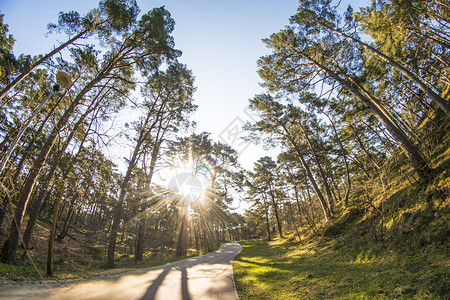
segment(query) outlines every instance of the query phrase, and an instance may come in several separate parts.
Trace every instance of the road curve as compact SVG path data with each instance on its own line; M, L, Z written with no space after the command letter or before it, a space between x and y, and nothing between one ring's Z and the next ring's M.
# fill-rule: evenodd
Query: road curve
M41 284L26 284L22 286L6 284L0 285L0 299L132 299L159 299L164 300L168 299L175 300L179 299L186 300L208 299L235 300L237 296L233 280L233 273L231 263L235 256L241 252L242 248L237 242L224 244L218 251L200 256L181 260L161 266L137 270L127 273L110 277L71 282L59 283L55 286L49 288Z

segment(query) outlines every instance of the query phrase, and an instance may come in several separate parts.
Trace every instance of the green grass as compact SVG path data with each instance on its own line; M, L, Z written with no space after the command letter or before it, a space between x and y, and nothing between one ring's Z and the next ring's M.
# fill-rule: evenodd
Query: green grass
M22 266L3 264L5 263L0 263L0 279L7 279L17 281L21 281L36 277L38 275L34 268L30 266Z
M450 210L450 124L443 115L445 122L436 122L442 125L438 132L435 127L427 125L428 136L434 139L430 154L432 173L426 182L419 182L404 154L394 156L386 163L383 183L377 175L372 178L353 179L353 189L349 199L349 207L336 206L335 217L328 224L318 224L321 237L313 236L305 225L299 230L308 242L305 246L297 244L292 236L271 242L253 240L240 242L244 249L236 258L233 265L236 286L241 300L252 299L433 299L450 299L450 286L448 246Z
M363 241L349 245L340 245L336 242L326 241L312 243L303 246L281 241L268 242L251 240L242 242L243 252L235 259L233 266L235 281L240 299L390 299L394 298L407 299L445 299L450 296L447 265L449 261L442 249L430 247L415 255L407 255L383 249L381 245Z
M72 238L67 237L61 243L55 243L53 259L53 269L54 275L51 277L46 276L47 248L48 227L41 225L39 221L31 242L32 246L29 252L29 256L22 250L18 251L18 258L17 265L0 264L0 281L29 281L50 280L59 280L80 279L110 276L132 271L131 269L147 268L162 265L186 258L203 254L204 252L198 252L194 249L189 249L187 256L177 257L174 249L165 247L157 248L148 248L144 254L142 262L135 263L135 258L126 244L118 243L115 255L115 268L106 268L106 246L86 241L84 234L72 233Z

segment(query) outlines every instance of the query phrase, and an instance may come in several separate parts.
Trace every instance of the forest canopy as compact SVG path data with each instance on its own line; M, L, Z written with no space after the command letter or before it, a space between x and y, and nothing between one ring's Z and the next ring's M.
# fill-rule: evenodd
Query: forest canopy
M362 239L399 245L404 237L411 248L446 244L448 230L436 216L448 215L449 176L450 58L449 4L435 0L377 0L357 11L332 0L301 0L288 25L261 41L270 52L256 61L263 91L249 99L249 107L261 118L245 125L245 141L281 150L278 156L255 158L253 170L245 170L239 163L239 153L229 145L217 141L207 132L195 133L195 73L179 60L183 52L176 48L173 36L175 21L164 6L142 13L134 0L103 0L83 16L75 11L59 13L58 22L49 24L49 31L63 33L67 39L50 52L36 56L14 53L14 39L0 14L0 156L2 160L0 200L1 263L26 264L25 253L38 253L35 236L37 226L48 230L46 257L38 257L38 265L47 265L47 274L52 276L55 264L53 250L69 238L99 250L102 266L115 267L125 255L137 263L159 251L185 257L193 248L198 253L215 250L223 241L256 238L290 237L302 244L305 239L344 234L347 224L358 219L355 229ZM127 144L131 152L122 154L126 168L121 172L105 151L118 138ZM134 110L133 116L120 133L109 130L115 118ZM175 172L171 182L175 189L163 185L156 179L165 169ZM55 77L61 70L71 78L69 87L55 87ZM249 207L242 216L233 205L234 200L246 201ZM415 230L407 238L404 223Z

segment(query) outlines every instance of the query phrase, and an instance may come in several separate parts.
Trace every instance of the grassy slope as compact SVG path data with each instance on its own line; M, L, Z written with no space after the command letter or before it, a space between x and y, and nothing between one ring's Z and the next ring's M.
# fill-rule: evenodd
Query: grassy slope
M433 169L432 179L425 183L416 182L411 169L404 155L397 155L388 161L383 171L383 179L378 176L369 180L354 181L354 188L349 208L338 207L339 217L321 228L322 237L313 237L306 227L302 228L302 233L308 237L308 245L292 245L293 238L268 243L261 241L249 241L241 242L244 250L237 258L233 266L237 288L241 299L321 299L325 298L346 299L435 298L450 299L450 278L448 270L450 263L448 252L450 205L450 122L441 115L439 131L430 123L420 129L423 134L429 136L428 140L434 140L433 144L427 145Z
M234 261L233 266L236 285L240 299L365 299L418 298L433 299L444 298L449 295L447 266L449 262L443 251L429 247L414 255L407 255L388 250L371 251L365 250L363 245L356 247L343 247L336 250L332 241L315 242L302 246L278 240L273 242L253 241L240 242L244 250Z

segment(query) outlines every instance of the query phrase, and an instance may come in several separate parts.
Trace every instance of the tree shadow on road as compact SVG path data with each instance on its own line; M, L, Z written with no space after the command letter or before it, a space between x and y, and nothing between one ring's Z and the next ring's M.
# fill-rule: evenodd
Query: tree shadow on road
M162 271L156 279L152 280L151 284L142 298L142 300L155 299L157 293L159 289L163 284L164 280L171 271L175 270L181 272L181 299L186 300L191 300L191 296L188 287L188 282L187 269L199 264L213 264L217 263L224 264L230 264L236 254L236 249L241 249L239 245L228 245L216 251L202 256L187 259L182 262L180 261L172 263L164 267Z
M159 288L162 284L165 278L169 273L173 269L181 271L181 295L183 300L190 300L191 298L188 290L187 281L187 270L186 266L179 266L175 267L171 266L166 266L163 270L158 276L152 283L149 287L144 295L141 299L144 300L155 299L156 294Z

